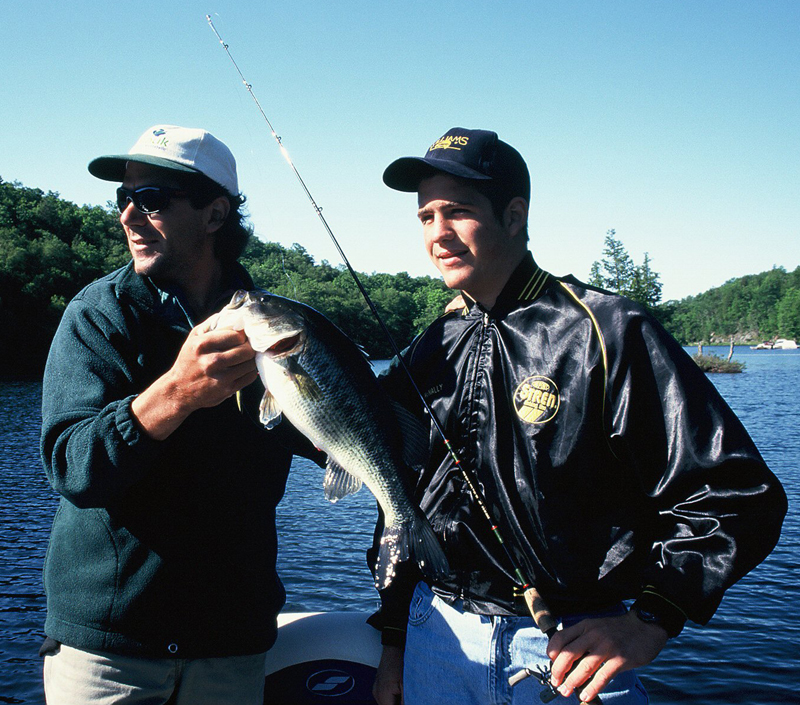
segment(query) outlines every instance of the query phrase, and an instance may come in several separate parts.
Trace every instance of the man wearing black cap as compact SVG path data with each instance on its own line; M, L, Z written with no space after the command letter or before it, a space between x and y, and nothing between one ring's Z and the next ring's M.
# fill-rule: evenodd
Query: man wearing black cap
M384 181L393 189L417 193L426 250L449 287L460 290L466 306L437 320L403 352L405 362L490 512L488 521L444 442L433 432L430 461L414 482L416 497L440 537L452 571L447 579L425 583L415 565L400 563L393 583L381 593L382 608L370 621L381 629L384 652L374 691L379 705L392 705L402 696L408 705L538 702L539 695L556 697L545 676L519 680L513 676L542 673L552 665L552 684L571 701L590 701L601 692L604 703L645 703L648 699L632 669L651 662L688 619L705 624L715 612L725 590L767 556L777 541L786 507L785 494L740 423L693 361L646 311L626 299L541 270L526 249L530 179L522 156L493 132L453 128L432 145L425 156L398 159L385 170ZM533 582L562 627L549 641L529 618L514 562L526 581ZM414 390L396 364L384 379L395 399L426 418ZM511 558L501 549L492 527L497 524Z
M276 616L286 597L276 571L275 507L282 495L294 448L302 447L290 427L268 434L243 415L232 396L242 389L243 410L257 375L253 351L241 331L211 330L206 318L229 300L234 290L254 285L237 261L251 232L243 225L235 161L228 147L204 130L158 124L144 133L128 154L99 157L88 165L92 175L120 183L116 199L132 262L88 286L68 305L51 347L43 385L42 459L51 484L62 495L53 526L44 573L48 608L43 652L46 699L49 705L84 703L259 703L263 700L264 654L276 638Z

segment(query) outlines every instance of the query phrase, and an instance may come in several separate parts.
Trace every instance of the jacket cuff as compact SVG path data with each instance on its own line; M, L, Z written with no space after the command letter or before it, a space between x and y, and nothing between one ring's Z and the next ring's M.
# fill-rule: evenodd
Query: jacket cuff
M404 647L406 639L406 629L403 627L389 626L385 624L385 619L380 611L370 615L366 621L371 626L381 632L381 644L384 646L395 646Z
M131 406L133 401L137 395L131 395L120 402L116 409L114 422L119 433L125 443L131 446L139 442L143 435L137 423L134 418Z
M687 620L686 614L675 604L655 591L651 586L647 586L631 608L642 620L658 624L666 630L669 638L673 638L679 635Z
M381 635L381 644L384 646L390 646L405 647L406 637L406 629L384 626Z

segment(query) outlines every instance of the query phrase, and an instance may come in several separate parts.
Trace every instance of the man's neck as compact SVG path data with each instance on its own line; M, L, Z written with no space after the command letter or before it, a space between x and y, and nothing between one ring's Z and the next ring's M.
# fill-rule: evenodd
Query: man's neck
M213 313L214 306L224 290L224 273L221 264L215 260L213 264L199 271L195 268L190 278L177 279L170 281L161 280L157 277L152 278L153 283L160 289L171 292L179 297L187 313L195 324L204 320Z
M213 308L223 291L224 285L222 268L217 261L214 269L198 283L194 282L184 290L189 304L199 321L204 320L213 312Z
M516 269L528 253L528 249L523 249L509 257L505 263L498 265L497 274L491 287L482 292L478 292L464 291L468 296L480 304L487 311L491 310Z

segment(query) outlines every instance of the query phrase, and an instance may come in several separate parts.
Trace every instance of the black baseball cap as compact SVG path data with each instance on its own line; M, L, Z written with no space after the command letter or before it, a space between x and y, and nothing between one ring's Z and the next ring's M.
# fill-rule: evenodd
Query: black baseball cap
M384 171L383 180L386 185L396 190L407 192L416 192L420 182L439 171L461 178L496 182L511 190L512 194L530 200L530 176L524 160L517 150L499 139L497 133L485 130L476 130L456 127L449 130L429 147L424 157L405 157L395 160Z

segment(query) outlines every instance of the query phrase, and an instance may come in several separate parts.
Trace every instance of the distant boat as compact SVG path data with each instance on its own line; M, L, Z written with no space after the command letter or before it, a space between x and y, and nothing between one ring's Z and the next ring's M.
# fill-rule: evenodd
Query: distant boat
M754 350L791 350L798 349L798 345L795 340L791 340L779 338L774 341L766 341L750 348Z

